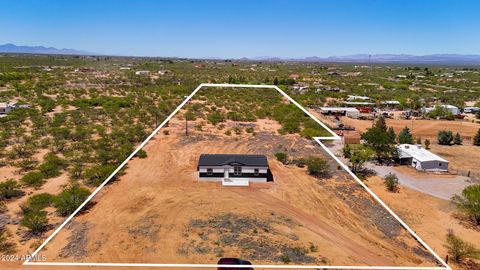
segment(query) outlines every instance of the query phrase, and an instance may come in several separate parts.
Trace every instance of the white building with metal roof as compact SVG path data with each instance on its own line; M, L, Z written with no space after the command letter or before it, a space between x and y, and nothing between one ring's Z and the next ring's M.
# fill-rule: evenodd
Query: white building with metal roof
M418 170L425 171L433 171L444 172L448 171L448 166L449 162L437 155L423 148L419 145L405 144L400 145L396 146L400 160L401 164L408 165L412 166Z

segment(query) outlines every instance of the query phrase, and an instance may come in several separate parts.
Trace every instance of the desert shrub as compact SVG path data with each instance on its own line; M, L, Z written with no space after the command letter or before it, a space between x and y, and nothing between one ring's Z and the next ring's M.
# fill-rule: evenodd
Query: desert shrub
M147 154L146 151L145 151L142 149L140 149L136 154L137 157L141 159L147 158Z
M225 121L225 117L224 114L218 111L213 111L208 115L207 119L211 124L215 125L221 122L223 122Z
M452 256L452 260L460 264L464 259L468 258L472 259L476 259L480 258L480 250L474 247L474 245L463 240L458 237L451 231L449 231L446 237L446 244L444 245L447 249L448 253Z
M242 131L243 130L239 127L235 127L237 126L233 127L232 129L236 135L240 135Z
M231 130L226 130L224 133L225 135L230 136L231 134Z
M85 179L87 184L90 185L96 186L100 184L114 171L116 167L114 165L108 164L104 164L106 165L97 165L87 169L84 171L83 176Z
M384 185L386 186L387 190L391 192L395 192L398 188L398 177L393 173L388 173L384 178Z
M169 135L169 130L163 130L163 134L165 135Z
M47 229L48 223L47 213L46 212L42 210L41 210L36 209L25 212L20 224L25 227L29 229L31 233L35 234L39 234Z
M8 209L8 208L5 202L4 201L0 201L0 213L5 213Z
M5 254L11 254L15 252L16 248L16 244L10 240L10 236L8 232L4 229L0 230L0 253Z
M11 179L8 180L2 183L0 183L0 200L9 199L18 197L23 196L24 192L21 189L19 184L15 180Z
M248 133L254 133L254 128L252 127L248 127L244 130Z
M49 206L53 203L56 198L56 196L48 193L42 193L31 196L27 200L26 205L28 208L35 209L44 209L44 208Z
M89 190L81 187L77 184L73 184L68 186L58 195L54 201L54 206L57 212L61 216L66 216L74 212L87 198L90 194Z
M431 144L429 139L425 139L424 144L425 146L425 150L426 148L428 151L430 144Z
M467 187L463 190L461 195L454 195L451 200L451 201L458 209L466 214L470 217L475 221L477 225L480 225L480 184L474 184L476 185L471 185Z
M437 137L438 143L441 145L450 145L452 142L454 138L453 139L453 135L452 131L449 131L443 130L438 132Z
M284 152L278 152L274 154L276 155L275 156L277 160L284 164L286 164L288 161L288 154Z
M195 115L192 111L188 110L185 114L185 119L189 121L192 121L196 120L196 116Z
M20 180L24 185L36 188L40 188L45 182L43 173L39 171L32 171L23 176Z
M67 165L66 161L60 158L56 155L52 153L48 153L44 158L44 162L39 166L40 173L41 172L45 178L50 178L55 177L60 175L60 171L65 168L67 167Z
M306 162L308 174L316 176L321 176L325 175L328 171L328 165L326 161L320 158L316 157L311 157L306 160Z

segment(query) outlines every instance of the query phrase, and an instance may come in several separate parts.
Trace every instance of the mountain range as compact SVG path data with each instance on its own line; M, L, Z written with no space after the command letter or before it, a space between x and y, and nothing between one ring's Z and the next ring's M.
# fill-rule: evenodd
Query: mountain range
M340 56L320 57L314 56L302 58L292 58L269 56L254 57L250 58L244 57L236 60L270 61L303 62L320 62L343 63L375 63L420 64L433 64L446 65L450 64L465 65L480 65L480 55L448 54L414 55L404 54L356 54L352 55ZM0 53L15 53L38 54L78 55L98 55L100 54L80 50L70 49L58 49L53 47L35 46L18 46L10 43L8 44L0 45ZM208 59L223 59L220 57L216 57Z
M47 54L70 55L94 55L95 53L84 51L72 49L60 49L52 47L36 46L18 46L14 44L9 43L7 44L0 45L0 53L15 53L38 54Z

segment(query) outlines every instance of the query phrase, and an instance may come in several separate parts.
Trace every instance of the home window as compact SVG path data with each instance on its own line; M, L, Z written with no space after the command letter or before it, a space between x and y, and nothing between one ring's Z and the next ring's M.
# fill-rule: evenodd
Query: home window
M254 170L254 176L258 176L259 174L259 170L260 169L256 168Z
M207 175L213 175L213 169L211 168L207 168Z
M242 170L241 167L237 166L235 166L234 169L234 175L241 175L242 174Z
M442 163L439 163L439 166L442 166Z

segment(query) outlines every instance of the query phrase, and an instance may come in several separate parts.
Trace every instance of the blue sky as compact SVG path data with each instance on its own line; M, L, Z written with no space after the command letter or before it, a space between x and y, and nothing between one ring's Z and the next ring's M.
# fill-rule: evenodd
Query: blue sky
M480 1L444 0L391 1L383 0L346 1L336 0L323 1L245 0L149 0L126 1L122 0L56 0L0 0L0 44L9 43L20 45L41 45L84 50L108 54L150 56L203 57L244 57L267 56L295 57L345 55L361 53L377 54L386 53L426 54L445 53L480 54Z

